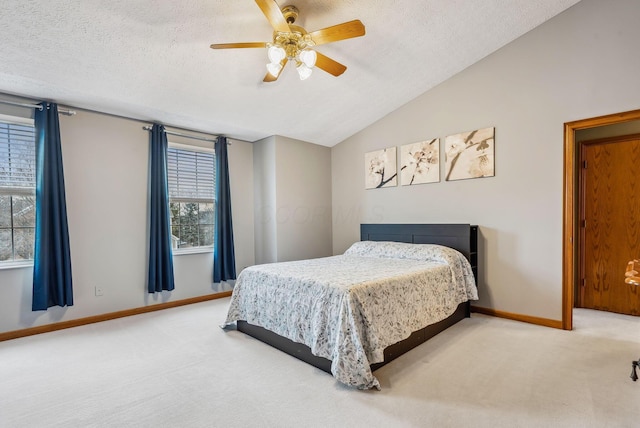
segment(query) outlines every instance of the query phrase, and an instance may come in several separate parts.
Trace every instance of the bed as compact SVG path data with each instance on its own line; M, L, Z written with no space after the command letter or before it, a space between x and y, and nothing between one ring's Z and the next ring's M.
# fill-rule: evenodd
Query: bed
M225 326L236 324L238 330L286 352L331 374L340 382L360 389L381 388L372 372L469 315L469 301L477 298L476 284L477 270L477 227L466 224L362 224L361 241L354 244L342 255L316 259L258 265L243 270L235 283Z

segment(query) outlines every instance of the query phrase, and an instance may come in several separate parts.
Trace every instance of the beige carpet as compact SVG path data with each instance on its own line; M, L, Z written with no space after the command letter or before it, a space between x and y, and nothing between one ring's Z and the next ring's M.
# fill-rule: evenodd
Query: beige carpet
M376 372L383 391L357 391L341 386L331 376L236 331L224 332L218 327L225 315L229 299L224 299L0 343L0 427L18 427L640 427L640 382L630 381L631 361L640 357L640 318L576 309L573 333L475 314Z

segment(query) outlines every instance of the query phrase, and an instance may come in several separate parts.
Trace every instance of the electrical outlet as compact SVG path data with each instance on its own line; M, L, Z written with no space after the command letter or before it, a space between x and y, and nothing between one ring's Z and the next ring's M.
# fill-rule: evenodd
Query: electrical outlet
M95 296L102 296L104 295L104 291L102 287L95 286Z

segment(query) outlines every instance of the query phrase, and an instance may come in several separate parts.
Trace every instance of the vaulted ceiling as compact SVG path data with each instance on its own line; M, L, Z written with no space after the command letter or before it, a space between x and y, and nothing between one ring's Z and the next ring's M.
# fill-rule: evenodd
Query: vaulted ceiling
M299 10L298 24L311 31L359 18L366 27L366 36L318 46L317 51L347 66L346 73L336 78L317 68L308 80L300 81L293 66L287 66L276 83L263 83L267 60L265 49L210 50L210 43L271 41L273 29L254 0L81 0L4 0L1 7L0 92L53 100L66 105L168 124L177 127L213 133L248 141L279 135L328 146L333 146L578 2L574 0L298 0L277 1L280 6L294 4Z

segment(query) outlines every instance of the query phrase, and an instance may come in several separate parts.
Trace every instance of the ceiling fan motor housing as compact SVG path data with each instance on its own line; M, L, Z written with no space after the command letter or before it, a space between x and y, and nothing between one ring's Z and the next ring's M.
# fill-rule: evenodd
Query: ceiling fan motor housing
M284 6L281 10L283 15L285 19L288 24L292 24L295 23L299 13L298 9L295 6L291 5L287 5L289 6Z

